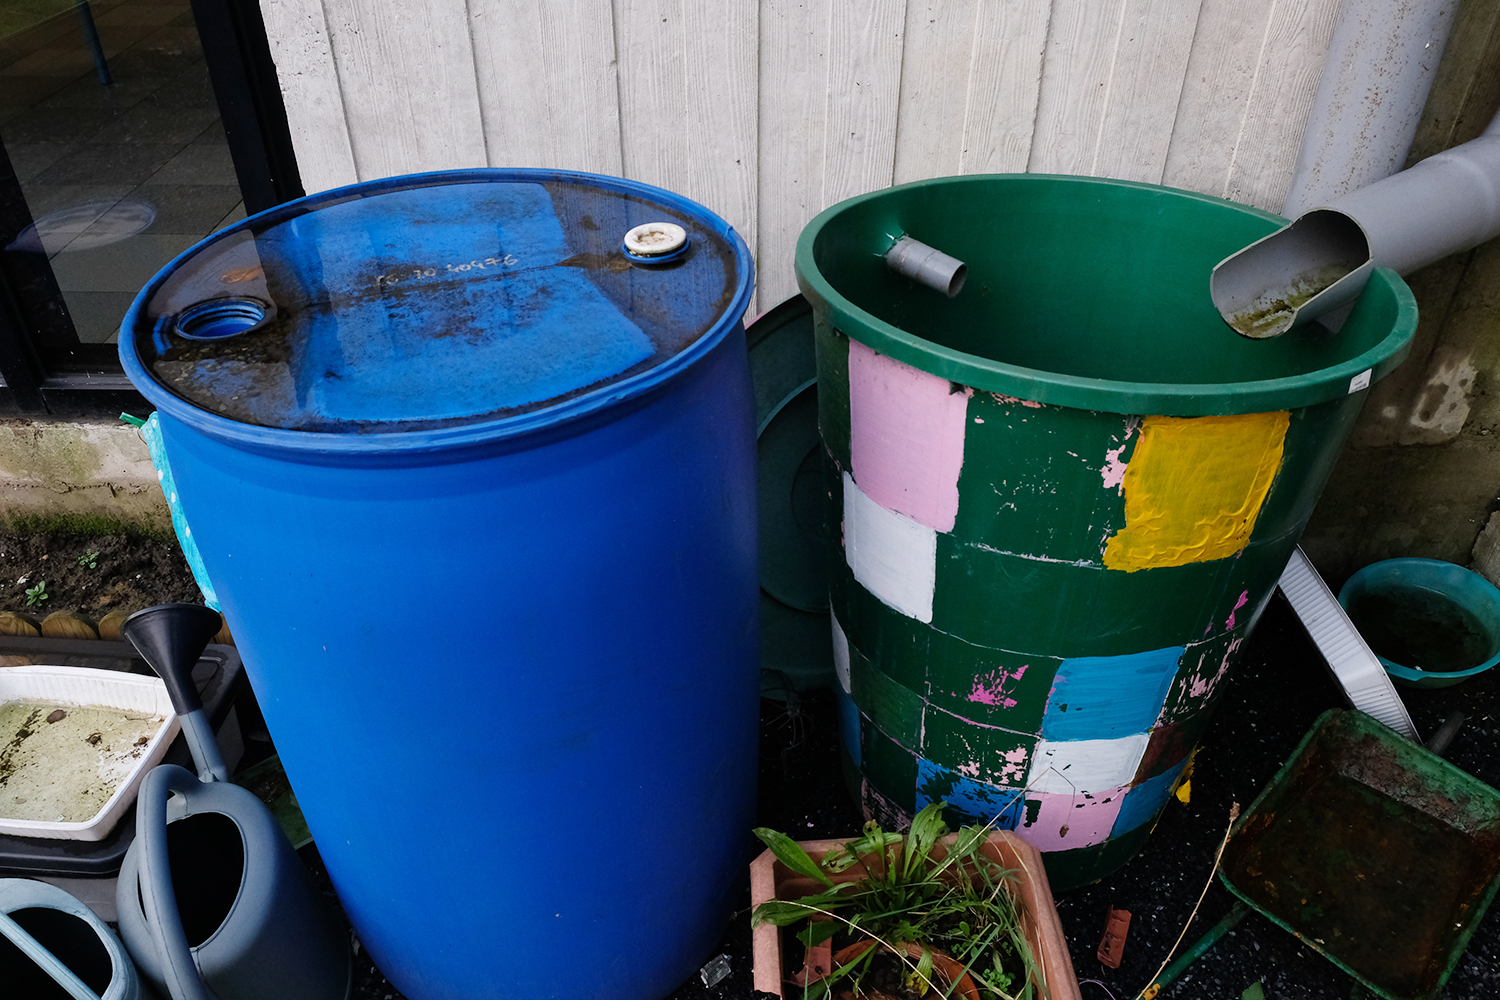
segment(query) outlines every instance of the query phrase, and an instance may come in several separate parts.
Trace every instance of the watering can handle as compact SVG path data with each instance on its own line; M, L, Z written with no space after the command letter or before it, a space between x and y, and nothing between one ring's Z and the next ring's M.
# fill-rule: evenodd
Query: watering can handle
M10 940L24 954L46 972L76 1000L100 1000L99 995L93 991L70 969L11 918L8 913L0 912L0 935Z
M167 846L166 815L167 801L172 791L186 793L200 786L199 778L178 765L163 764L148 772L138 793L137 816L137 838L142 854L137 868L144 913L148 925L154 934L162 960L161 971L173 1000L217 1000L203 982L186 937L172 884Z

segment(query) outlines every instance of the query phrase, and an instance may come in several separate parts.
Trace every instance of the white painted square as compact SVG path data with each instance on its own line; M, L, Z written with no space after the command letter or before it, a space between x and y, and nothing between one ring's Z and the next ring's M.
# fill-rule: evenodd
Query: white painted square
M846 471L844 475L844 544L846 560L856 579L883 602L903 614L926 623L931 623L935 581L936 531L904 515L887 509L865 495Z
M830 610L834 661L837 676L844 694L852 694L850 676L850 653L847 637L840 625L835 614Z
M1032 791L1061 795L1080 794L1096 794L1129 785L1133 779L1150 739L1150 733L1140 733L1121 738L1102 740L1039 741L1033 754L1028 786Z

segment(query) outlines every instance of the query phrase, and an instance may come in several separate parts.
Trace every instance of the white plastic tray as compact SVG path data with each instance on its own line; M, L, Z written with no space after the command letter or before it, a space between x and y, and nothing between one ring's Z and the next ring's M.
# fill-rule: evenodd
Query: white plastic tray
M146 772L161 761L180 727L165 686L159 678L110 670L79 667L36 665L0 668L0 704L17 700L51 702L74 706L107 707L162 716L160 724L128 774L118 784L112 796L92 819L76 822L48 822L0 817L0 833L28 837L98 841L107 836L134 800Z

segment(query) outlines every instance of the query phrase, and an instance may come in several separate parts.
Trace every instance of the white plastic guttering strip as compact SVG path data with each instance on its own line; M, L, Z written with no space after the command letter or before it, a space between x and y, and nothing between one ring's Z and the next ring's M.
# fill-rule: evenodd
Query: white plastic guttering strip
M1318 572L1298 546L1279 580L1279 586L1344 690L1354 708L1371 716L1405 737L1418 741L1417 732L1407 711L1382 665L1360 634Z

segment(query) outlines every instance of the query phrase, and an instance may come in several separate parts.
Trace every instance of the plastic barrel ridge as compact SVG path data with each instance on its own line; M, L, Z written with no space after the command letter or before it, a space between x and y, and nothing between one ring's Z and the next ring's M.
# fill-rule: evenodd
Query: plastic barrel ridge
M820 414L831 547L830 582L847 774L867 813L899 825L930 801L947 801L950 821L990 821L1018 832L1044 852L1051 882L1063 890L1099 878L1134 855L1159 815L1300 535L1371 384L1403 359L1417 320L1412 294L1392 271L1378 273L1341 332L1249 342L1225 326L1209 299L1208 276L1219 255L1280 226L1279 217L1217 199L1162 187L1085 178L1020 175L936 179L873 193L830 207L803 230L797 253L798 282L815 309ZM889 271L880 256L905 235L967 262L968 284L951 300Z
M361 941L396 986L415 1000L573 996L655 1000L691 976L727 923L743 871L755 789L758 673L754 415L742 321L751 289L751 256L731 227L699 205L657 188L595 175L539 170L477 170L394 178L322 193L249 218L187 251L147 285L126 317L119 345L126 372L157 408L180 499L318 849ZM687 246L666 263L628 261L621 238L644 222L681 226Z

